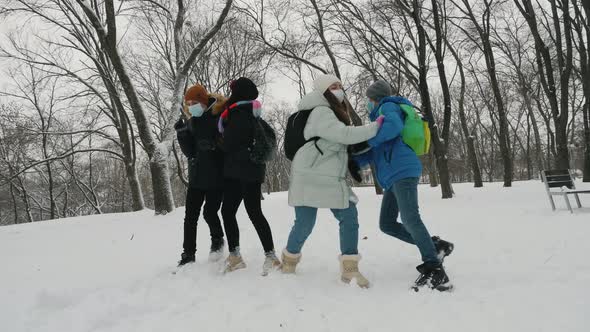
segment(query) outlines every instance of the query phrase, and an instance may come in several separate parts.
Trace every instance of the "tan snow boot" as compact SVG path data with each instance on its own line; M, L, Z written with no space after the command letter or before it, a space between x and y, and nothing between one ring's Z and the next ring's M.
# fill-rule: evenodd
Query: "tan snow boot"
M299 262L301 258L301 254L293 254L289 253L285 248L282 253L282 264L281 271L286 274L294 274L295 272L296 267Z
M225 262L225 267L223 272L226 273L234 271L240 269L246 268L246 265L242 258L239 254L237 255L230 253Z
M359 272L358 263L362 257L359 255L342 255L339 256L341 271L341 280L346 283L350 283L352 279L356 279L358 286L362 288L369 288L370 284L368 280Z

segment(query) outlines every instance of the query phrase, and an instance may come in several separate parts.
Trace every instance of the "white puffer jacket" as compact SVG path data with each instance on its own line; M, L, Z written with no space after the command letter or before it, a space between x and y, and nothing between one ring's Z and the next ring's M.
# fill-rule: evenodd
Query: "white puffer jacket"
M299 104L298 109L303 110L313 109L308 119L304 132L305 138L320 137L316 145L324 154L320 153L313 142L309 142L298 150L292 162L289 191L289 206L307 206L311 207L343 209L349 207L349 202L358 200L346 182L347 167L348 163L347 146L365 141L375 136L378 130L378 125L374 122L360 127L348 126L339 121L323 95L314 91L304 96Z

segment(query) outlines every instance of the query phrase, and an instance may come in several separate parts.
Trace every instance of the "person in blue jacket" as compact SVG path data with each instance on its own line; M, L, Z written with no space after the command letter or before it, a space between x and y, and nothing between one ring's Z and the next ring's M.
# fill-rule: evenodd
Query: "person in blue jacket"
M375 137L368 141L371 150L354 158L361 167L366 167L369 163L373 163L377 179L384 192L380 214L380 230L386 234L408 243L417 246L421 254L423 263L416 268L420 273L413 288L417 290L424 285L434 289L446 290L452 287L442 264L444 257L449 255L453 249L453 244L436 237L431 237L419 214L417 185L422 172L422 166L418 157L411 147L403 142L401 134L404 126L404 114L399 105L404 104L412 105L406 98L392 95L391 87L386 81L380 80L374 83L367 89L366 94L368 98L367 107L371 121L375 121L379 116L384 115L382 128ZM403 224L396 220L400 214Z

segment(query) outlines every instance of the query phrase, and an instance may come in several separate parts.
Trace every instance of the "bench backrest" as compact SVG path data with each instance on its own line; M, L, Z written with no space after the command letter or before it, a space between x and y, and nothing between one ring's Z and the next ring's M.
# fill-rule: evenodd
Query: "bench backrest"
M563 170L545 170L541 171L542 180L545 182L547 188L560 188L565 186L570 189L575 189L574 181L570 171L567 169Z

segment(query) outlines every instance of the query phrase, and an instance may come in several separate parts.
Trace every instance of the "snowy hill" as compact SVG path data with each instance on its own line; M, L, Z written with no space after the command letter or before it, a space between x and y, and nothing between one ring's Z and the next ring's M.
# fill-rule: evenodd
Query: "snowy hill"
M338 281L338 226L328 210L320 212L315 230L304 248L302 262L295 277L274 273L266 277L260 276L263 257L258 239L242 208L239 216L242 252L249 268L226 275L219 275L218 266L207 263L208 229L204 221L199 224L197 263L172 275L181 249L183 207L164 217L153 217L151 210L135 213L94 216L0 228L0 331L57 331L61 332L106 331L398 331L470 331L590 331L590 260L585 258L590 249L590 196L581 197L585 209L576 209L574 216L565 210L563 200L557 199L559 211L552 213L541 182L515 182L513 188L506 189L495 183L476 190L468 184L455 185L456 198L441 201L439 189L420 186L422 216L432 233L447 238L456 244L456 251L446 261L447 270L456 287L453 293L429 292L413 293L407 289L418 273L413 269L419 262L418 250L378 232L379 199L370 188L358 189L361 235L362 270L374 285L368 291ZM269 195L263 204L279 250L284 246L294 215L286 203L286 192Z

